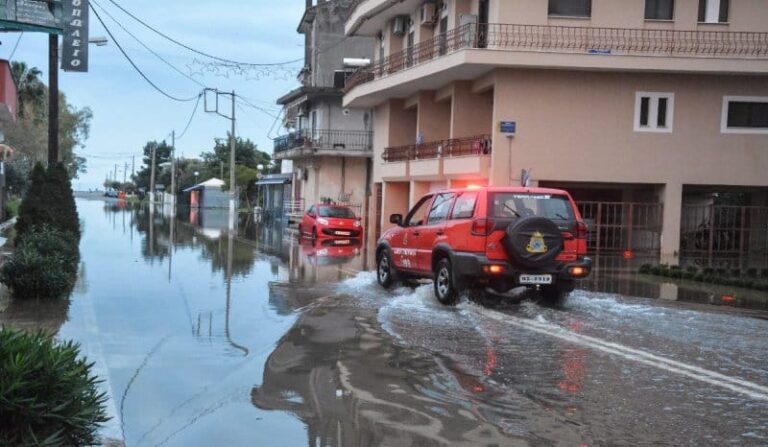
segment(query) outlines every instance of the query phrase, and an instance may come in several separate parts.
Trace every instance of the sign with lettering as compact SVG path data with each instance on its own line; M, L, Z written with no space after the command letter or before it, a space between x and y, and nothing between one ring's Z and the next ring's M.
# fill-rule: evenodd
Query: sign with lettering
M62 5L61 0L0 0L0 29L8 30L31 31L37 31L57 34L61 32Z
M517 127L517 123L514 121L501 121L500 124L500 132L508 136L514 136L516 133Z
M88 72L89 11L88 6L88 0L64 0L63 13L63 32L62 67L63 71L78 72Z

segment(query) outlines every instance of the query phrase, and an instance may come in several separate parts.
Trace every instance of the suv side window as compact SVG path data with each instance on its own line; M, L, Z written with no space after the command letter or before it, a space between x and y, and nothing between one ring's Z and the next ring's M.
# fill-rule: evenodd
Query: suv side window
M313 215L315 211L315 207L313 206L311 206L307 212L307 214L312 215Z
M428 225L435 225L447 219L455 194L453 193L449 193L445 194L441 194L436 197L433 203L429 214Z
M474 215L476 205L478 196L478 192L468 192L460 195L456 200L451 217L451 219L471 219Z
M430 208L430 204L433 196L429 195L421 199L408 215L405 222L405 226L408 227L420 226L426 224L426 217L428 212Z

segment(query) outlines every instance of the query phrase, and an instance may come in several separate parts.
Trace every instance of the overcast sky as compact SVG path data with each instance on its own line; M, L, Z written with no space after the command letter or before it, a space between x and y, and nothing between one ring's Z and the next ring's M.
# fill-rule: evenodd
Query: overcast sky
M83 148L76 151L88 157L88 172L74 182L75 188L100 188L108 172L120 163L118 178L122 178L122 164L127 162L130 176L131 154L135 154L138 169L142 147L148 140L163 140L173 129L181 133L192 113L195 102L179 103L168 99L156 91L136 73L111 40L107 47L91 47L89 74L61 73L60 88L76 107L90 106L94 114L90 137ZM163 0L114 0L140 18L181 42L210 54L240 61L260 63L300 59L303 55L303 37L295 32L305 5L305 0ZM228 91L234 90L275 115L280 111L274 100L298 84L294 75L283 72L256 79L257 72L227 77L206 72L195 60L207 60L165 40L126 16L107 0L95 0L151 49L206 86ZM152 81L172 95L186 98L195 96L203 88L175 71L143 48L97 8L117 40ZM212 148L214 138L225 137L230 125L227 119L204 113L202 102L188 133L177 144L178 153L191 158ZM263 151L272 152L269 131L276 119L243 104L238 110L238 135L254 140ZM47 34L24 33L13 59L23 61L42 70L47 84ZM1 38L0 57L8 59L19 33L2 33ZM91 13L90 37L107 35L95 16ZM277 123L271 136L281 129Z

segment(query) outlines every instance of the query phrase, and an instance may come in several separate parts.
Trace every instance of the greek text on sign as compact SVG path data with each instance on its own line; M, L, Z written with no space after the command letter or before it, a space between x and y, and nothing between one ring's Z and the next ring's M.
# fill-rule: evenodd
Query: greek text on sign
M79 72L88 72L89 11L88 6L88 0L65 0L63 8L63 28L64 32L62 62L62 69L66 71Z

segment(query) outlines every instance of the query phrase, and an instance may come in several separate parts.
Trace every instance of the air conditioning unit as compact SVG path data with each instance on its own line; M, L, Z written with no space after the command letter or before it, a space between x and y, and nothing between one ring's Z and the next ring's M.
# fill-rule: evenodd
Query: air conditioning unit
M409 18L408 16L397 16L393 21L392 29L392 33L396 36L400 37L405 35L407 31L408 24Z
M420 24L423 26L434 26L436 23L436 9L434 3L423 3L420 9Z

